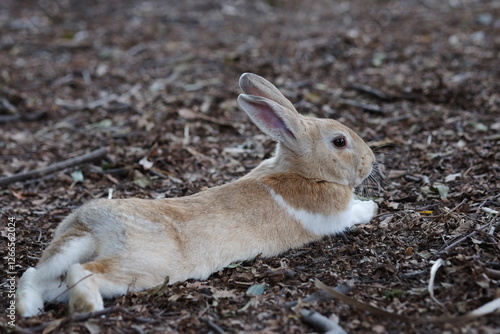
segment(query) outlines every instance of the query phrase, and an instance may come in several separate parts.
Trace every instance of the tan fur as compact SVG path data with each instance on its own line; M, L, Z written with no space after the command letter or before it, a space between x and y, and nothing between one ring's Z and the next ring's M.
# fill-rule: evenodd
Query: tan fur
M319 179L307 179L298 174L284 173L282 174L274 174L263 178L263 182L274 190L278 194L283 196L284 200L297 209L302 209L311 212L315 212L327 215L347 209L352 193L352 189L347 186L329 182ZM332 202L330 199L336 198L339 200Z
M109 269L112 268L111 264L109 260L101 260L98 262L88 262L84 264L83 263L83 268L96 274L102 274L106 273L110 271Z
M84 205L66 218L56 230L54 239L35 268L30 268L20 281L18 292L18 310L21 315L34 315L41 309L44 301L59 295L64 288L57 284L60 276L66 276L64 283L72 289L61 299L68 298L71 312L85 312L102 308L102 296L109 297L150 288L162 283L167 276L171 283L191 278L203 279L234 261L250 259L258 255L275 256L291 248L298 247L329 234L337 233L354 224L369 222L377 206L371 201L363 202L353 199L353 190L371 171L374 160L373 153L358 135L348 128L333 120L305 117L297 113L290 102L271 84L263 78L245 73L239 81L244 93L237 100L258 127L278 141L276 156L265 161L243 178L228 184L206 190L188 197L152 200L138 199L94 200ZM344 148L335 147L331 141L339 136L345 137L347 144Z
M86 235L91 231L89 227L84 224L79 222L75 222L71 227L73 227L62 237L57 237L52 241L50 246L43 253L40 262L43 262L51 258L58 253L60 248L65 244L66 244L68 240L80 237Z

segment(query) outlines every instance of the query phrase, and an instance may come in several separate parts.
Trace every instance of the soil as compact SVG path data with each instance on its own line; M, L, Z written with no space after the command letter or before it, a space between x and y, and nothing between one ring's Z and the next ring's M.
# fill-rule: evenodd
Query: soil
M463 322L453 321L440 324L424 321L430 317L450 316L459 317L500 296L500 147L500 2L482 0L426 1L336 1L318 0L214 1L210 0L166 1L141 1L3 0L0 8L0 178L36 170L106 146L108 156L0 187L0 196L2 264L2 331L35 332L145 333L160 332L199 333L299 333L320 331L302 322L301 309L313 310L331 319L349 333L500 333L499 313ZM203 281L190 280L161 288L105 301L105 316L69 317L66 305L50 303L41 316L15 320L15 330L8 323L10 272L18 279L27 267L35 265L61 219L88 200L107 196L152 198L184 196L237 179L273 154L274 142L260 132L237 106L238 79L242 72L254 72L275 83L303 114L336 119L357 131L372 147L386 177L363 187L360 193L378 202L380 214L369 223L273 258L259 258L233 265ZM371 313L325 295L317 297L316 278L331 287L349 285L347 295L356 300L399 315L425 319L407 324L387 315ZM15 221L15 249L9 250L9 219ZM429 278L434 261L443 260L435 278ZM434 282L434 299L428 292L429 281Z

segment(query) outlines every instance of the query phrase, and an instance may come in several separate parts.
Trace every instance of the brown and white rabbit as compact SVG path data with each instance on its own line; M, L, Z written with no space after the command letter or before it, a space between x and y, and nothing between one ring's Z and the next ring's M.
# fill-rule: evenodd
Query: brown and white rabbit
M278 141L275 156L264 161L247 175L231 183L209 189L187 197L150 200L140 199L100 199L91 201L69 215L56 230L54 239L45 251L37 267L27 269L20 280L17 292L17 310L21 316L33 316L43 311L44 302L56 298L69 301L70 312L83 312L103 309L103 299L154 287L169 277L171 283L188 279L203 279L233 262L253 258L260 254L265 257L270 257L329 235L341 232L354 225L369 222L377 211L376 202L356 200L352 190L371 174L375 158L371 150L355 132L336 121L301 116L275 86L263 78L254 74L244 73L239 82L244 93L238 97L239 105L262 131Z

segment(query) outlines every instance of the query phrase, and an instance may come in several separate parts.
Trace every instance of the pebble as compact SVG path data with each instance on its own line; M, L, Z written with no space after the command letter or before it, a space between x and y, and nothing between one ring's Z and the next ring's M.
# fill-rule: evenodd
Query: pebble
M490 13L480 13L476 18L476 22L480 24L485 26L489 26L493 21L493 15Z

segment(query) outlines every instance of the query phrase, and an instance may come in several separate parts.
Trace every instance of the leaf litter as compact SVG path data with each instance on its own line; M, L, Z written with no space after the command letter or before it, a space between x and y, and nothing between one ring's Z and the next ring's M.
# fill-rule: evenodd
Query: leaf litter
M58 223L71 211L92 198L150 198L183 196L239 178L273 153L274 144L254 127L236 107L237 79L242 72L251 71L274 81L304 114L335 118L356 130L372 146L389 179L382 189L369 193L379 201L380 213L371 223L269 259L258 258L229 267L203 281L178 282L152 293L134 293L105 302L106 312L77 318L67 315L65 305L51 304L42 316L17 320L18 327L31 332L222 332L272 332L303 333L317 327L301 320L312 311L350 333L382 332L463 333L500 332L499 314L491 315L500 296L500 232L498 213L500 209L499 93L498 36L500 9L494 2L378 2L280 1L230 2L193 0L171 3L156 1L112 1L87 4L72 2L44 2L49 8L8 0L0 8L0 128L0 179L45 168L105 147L107 155L54 169L47 173L0 186L1 236L6 241L7 217L16 218L16 267L19 277L26 267L35 265ZM335 288L349 282L348 297L406 319L473 316L461 323L402 322L394 318L368 312L320 293L314 280ZM441 259L445 264L431 276L432 264ZM6 263L2 263L2 287L6 284ZM246 295L251 287L258 287L255 295ZM0 322L7 323L6 314L1 313ZM9 299L0 301L5 309Z

